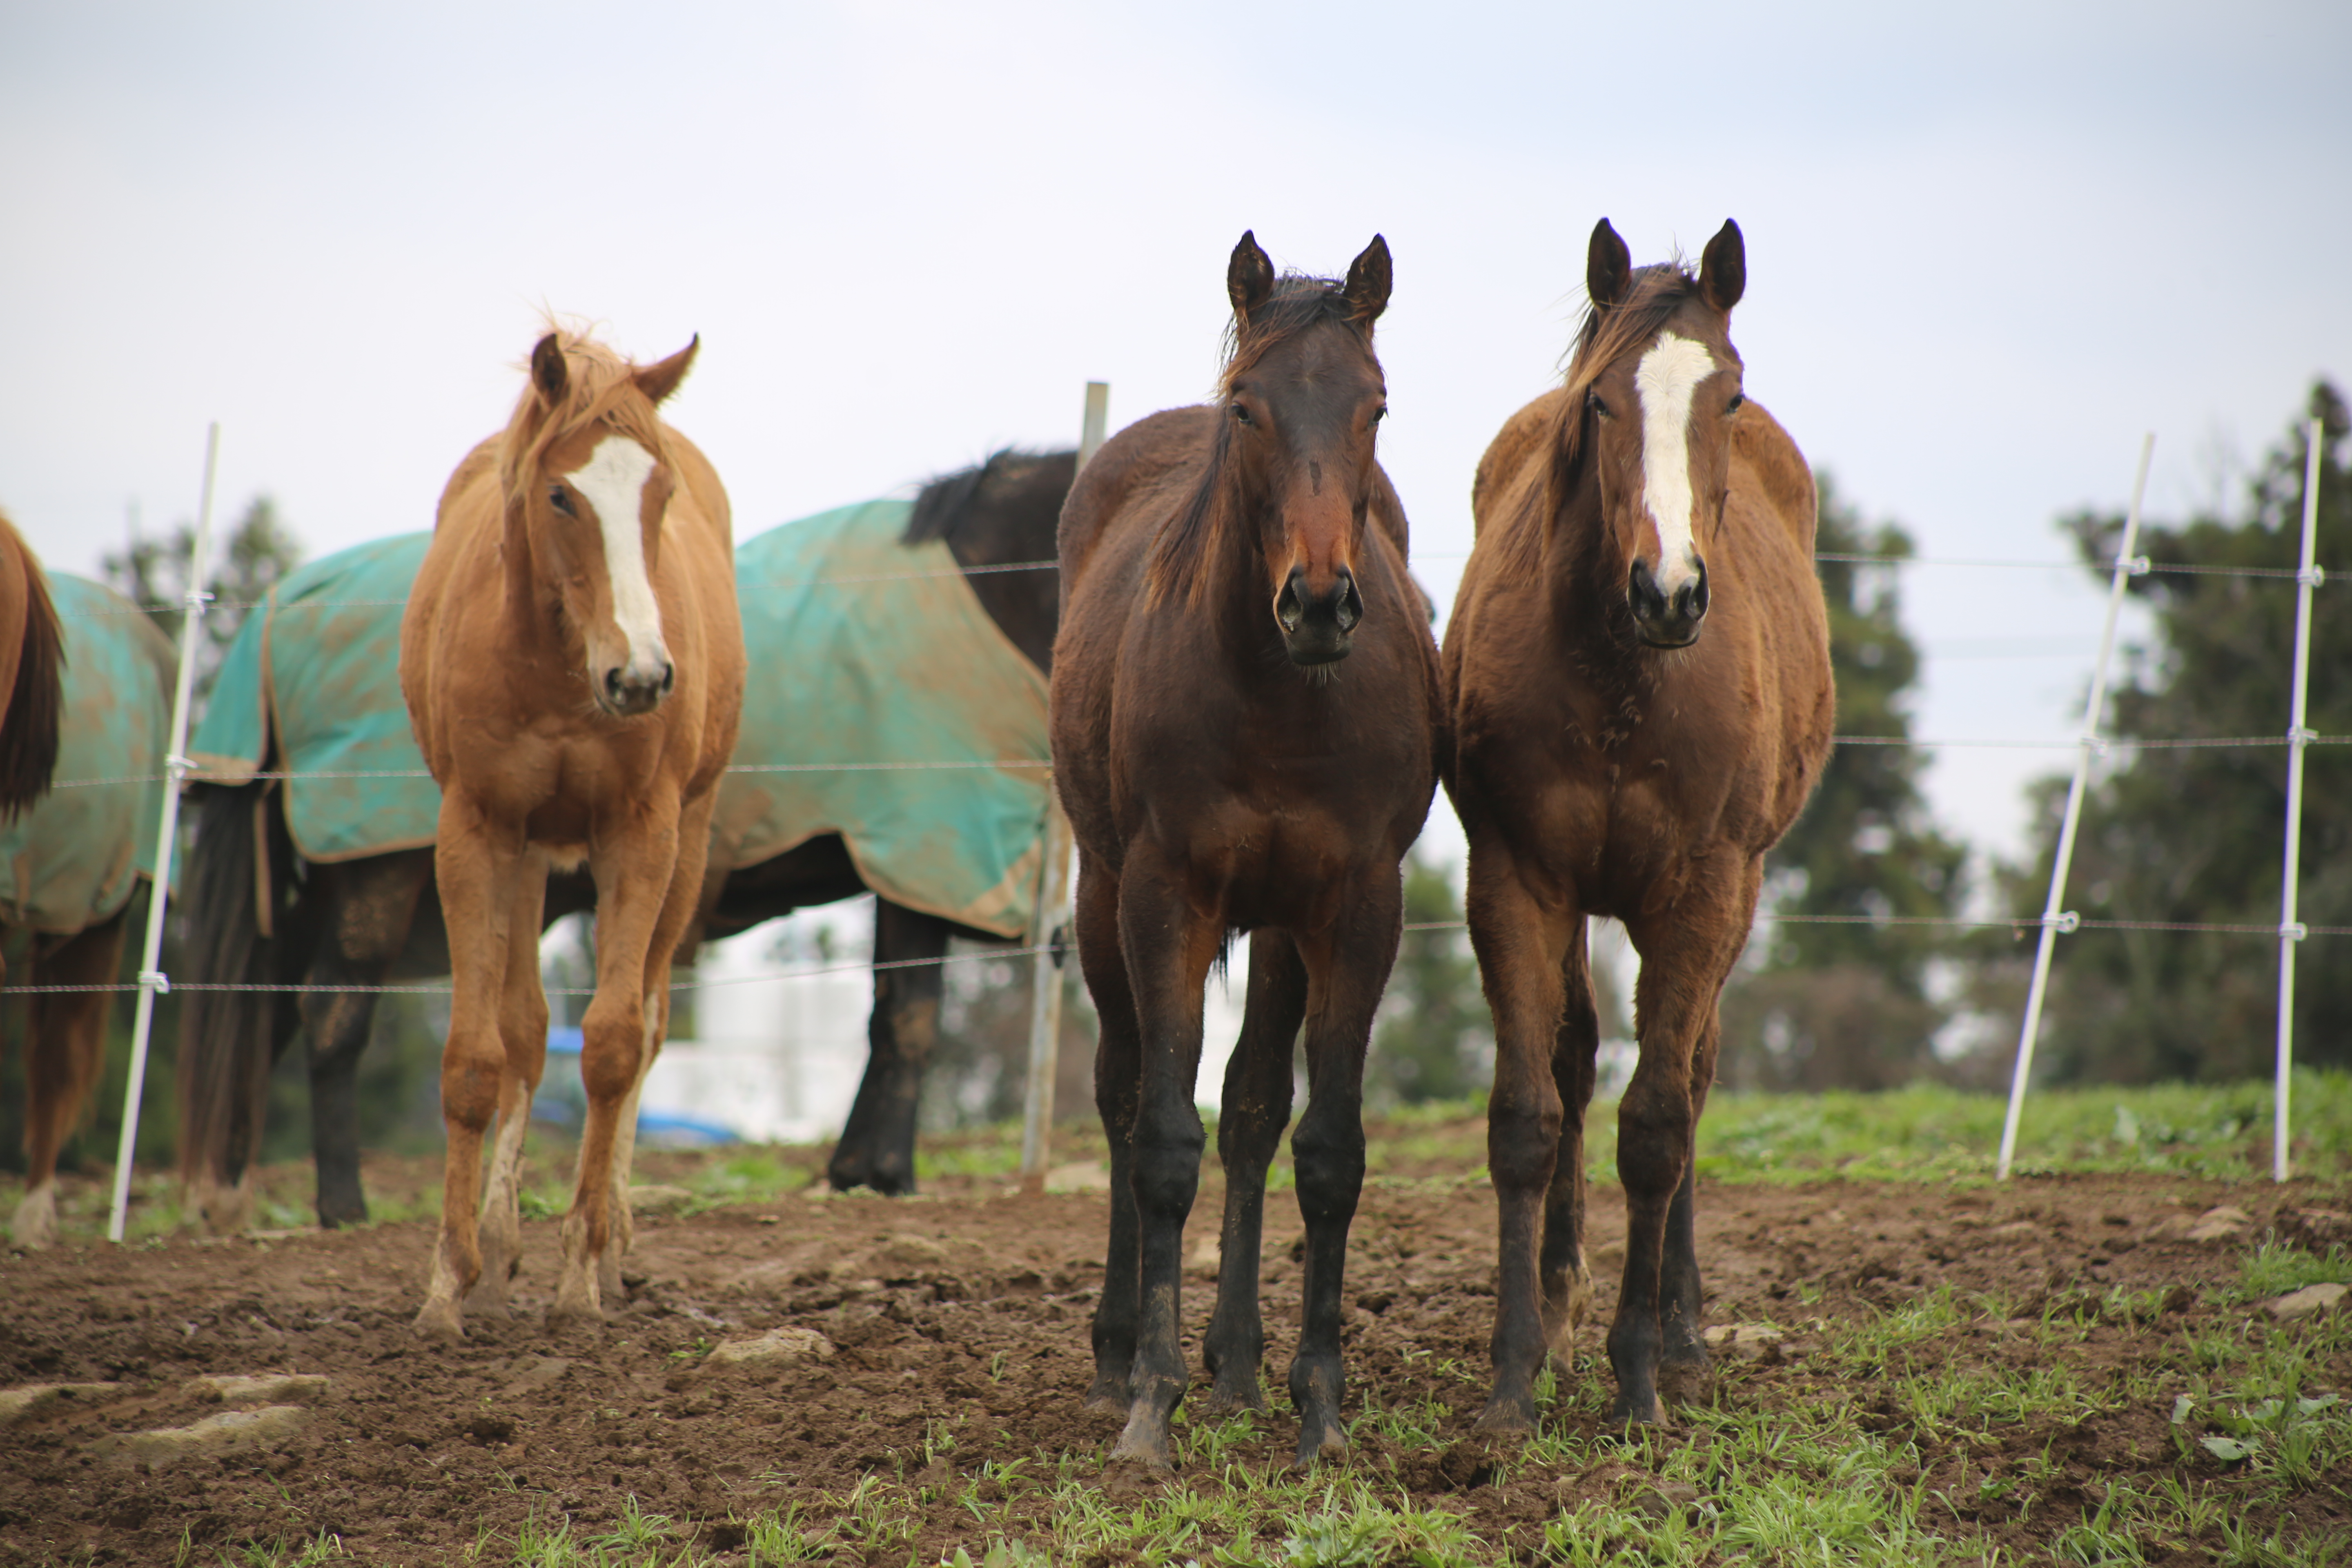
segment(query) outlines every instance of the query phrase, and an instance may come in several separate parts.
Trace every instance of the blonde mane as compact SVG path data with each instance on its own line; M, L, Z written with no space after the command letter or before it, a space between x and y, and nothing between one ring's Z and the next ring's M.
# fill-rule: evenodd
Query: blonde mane
M498 446L498 470L501 492L510 505L536 478L541 460L549 448L587 426L601 422L642 445L660 461L669 461L665 428L654 405L638 390L633 376L640 367L590 335L587 327L550 319L546 328L556 334L567 370L565 390L557 406L543 408L541 393L525 363L526 385Z

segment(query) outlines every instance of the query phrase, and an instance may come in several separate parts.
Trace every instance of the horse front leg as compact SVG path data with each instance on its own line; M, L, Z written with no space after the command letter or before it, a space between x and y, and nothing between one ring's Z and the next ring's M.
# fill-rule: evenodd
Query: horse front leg
M646 954L645 1047L636 1076L617 1118L610 1188L614 1243L607 1247L599 1261L599 1289L603 1300L619 1301L625 1290L621 1263L634 1246L634 1212L629 1200L639 1109L645 1084L667 1038L671 1009L672 967L702 906L702 883L707 868L710 822L717 800L715 790L688 802L680 812L678 861Z
M1401 940L1402 878L1395 868L1367 878L1331 931L1307 952L1310 980L1307 1036L1310 1100L1293 1136L1297 1200L1307 1235L1301 1335L1288 1385L1302 1425L1295 1461L1303 1469L1317 1458L1339 1458L1348 1448L1342 1415L1344 1365L1341 1342L1346 1247L1366 1168L1361 1108L1363 1068L1373 1020Z
M520 1267L521 1239L520 1185L531 1101L543 1070L550 1013L540 974L537 936L543 929L546 863L533 860L518 878L509 906L508 961L500 996L499 1031L505 1055L499 1092L498 1121L482 1213L482 1275L473 1300L477 1311L501 1319L510 1316L509 1284Z
M621 1115L632 1100L650 1058L649 1026L656 1017L646 994L648 955L670 888L683 837L677 813L654 803L644 809L633 829L595 852L593 868L597 884L596 991L583 1020L582 1072L587 1104L572 1202L562 1224L563 1259L550 1327L601 1324L600 1278L604 1255L615 1240L614 1179Z
M1130 1385L1139 1315L1138 1248L1139 1222L1132 1185L1132 1142L1139 1092L1141 1045L1135 1003L1119 942L1117 875L1093 855L1080 859L1072 930L1081 968L1099 1020L1094 1079L1096 1103L1109 1153L1109 1206L1104 1285L1089 1329L1096 1370L1084 1402L1089 1412L1125 1414L1133 1404Z
M443 1057L441 1088L446 1142L442 1215L425 1300L413 1327L421 1337L461 1339L463 1300L482 1273L478 1223L483 1139L499 1105L506 1058L499 1017L512 940L535 943L536 931L515 934L508 922L516 879L522 874L526 847L520 826L494 821L455 788L444 793L435 848L436 877L450 940L453 985L450 1023Z
M1599 1026L1590 972L1587 921L1575 921L1561 969L1563 1011L1555 1043L1551 1072L1563 1106L1560 1139L1546 1202L1539 1268L1544 1336L1556 1377L1569 1377L1574 1335L1590 1311L1592 1291L1586 1255L1586 1181L1584 1166L1584 1122L1596 1085Z
M1476 1429L1497 1434L1526 1434L1536 1425L1534 1379L1548 1345L1539 1275L1538 1238L1559 1155L1565 1111L1554 1068L1563 1006L1562 965L1570 937L1582 924L1581 911L1560 889L1532 886L1507 846L1490 838L1473 838L1466 900L1469 924L1495 1026L1496 1058L1488 1116L1489 1169L1499 1204L1496 1321L1490 1345L1496 1380Z
M1292 1057L1307 1001L1307 975L1295 942L1286 932L1264 928L1251 937L1247 1000L1240 1038L1229 1062L1221 1100L1217 1142L1226 1182L1216 1303L1202 1346L1213 1385L1203 1407L1211 1414L1266 1407L1259 1375L1265 1345L1258 1291L1266 1173L1289 1118L1293 1096Z
M1223 934L1220 918L1204 918L1169 868L1130 856L1118 889L1118 925L1140 1026L1141 1057L1131 1138L1129 1179L1137 1217L1137 1323L1129 1421L1113 1455L1166 1470L1173 1462L1170 1424L1190 1379L1180 1340L1183 1228L1197 1191L1205 1131L1192 1097L1202 1040L1203 985Z
M837 1192L867 1185L887 1195L902 1195L915 1191L914 1147L920 1093L928 1062L936 1046L943 986L942 967L950 930L948 922L877 898L875 942L874 1005L869 1022L869 1058L841 1138L827 1165L827 1183Z
M1715 1382L1712 1359L1703 1339L1704 1289L1695 1247L1695 1140L1719 1058L1721 992L1746 943L1760 887L1763 865L1759 858L1748 865L1738 887L1733 890L1732 920L1727 922L1716 960L1716 976L1693 1053L1691 1075L1691 1142L1685 1152L1684 1176L1668 1208L1661 1261L1660 1299L1661 1347L1658 1383L1662 1398L1676 1405L1706 1405L1712 1397Z
M1619 1172L1626 1191L1628 1226L1623 1284L1607 1345L1619 1386L1611 1419L1635 1425L1661 1421L1660 1389L1677 1400L1703 1397L1712 1376L1698 1327L1704 1301L1693 1242L1694 1136L1702 1093L1695 1092L1700 1056L1713 1023L1722 982L1746 935L1744 923L1730 939L1738 911L1753 909L1738 896L1748 881L1744 869L1727 885L1695 882L1669 911L1627 922L1642 962L1635 999L1640 1059L1620 1105Z

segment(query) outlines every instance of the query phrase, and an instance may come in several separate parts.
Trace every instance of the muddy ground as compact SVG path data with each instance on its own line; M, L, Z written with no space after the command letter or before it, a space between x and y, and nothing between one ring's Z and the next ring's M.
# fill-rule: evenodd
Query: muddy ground
M558 1518L581 1530L618 1517L627 1501L681 1521L719 1561L740 1561L740 1521L791 1500L846 1493L868 1476L932 1495L917 1552L927 1562L962 1541L971 1521L946 1499L985 1458L1037 1450L1100 1456L1117 1423L1081 1411L1107 1199L1097 1191L1024 1199L992 1179L947 1179L911 1202L815 1192L640 1222L627 1300L603 1331L551 1336L537 1319L554 1279L556 1221L530 1223L520 1319L471 1324L467 1343L446 1349L410 1337L431 1233L421 1224L0 1256L0 1384L101 1383L0 1426L0 1563L149 1562L331 1533L364 1562L431 1563ZM1749 1404L1873 1397L1808 1362L1825 1332L1941 1286L2000 1295L2023 1314L2063 1292L2158 1291L2164 1321L2094 1326L2077 1349L2090 1382L2153 1336L2194 1333L2204 1317L2248 1317L2200 1293L2237 1281L2246 1238L2189 1239L2196 1215L2221 1203L2245 1206L2259 1227L2281 1200L2272 1192L2171 1178L2072 1177L1973 1188L1841 1183L1703 1188L1700 1231L1713 1322L1769 1319L1792 1328L1761 1360L1723 1359L1719 1399ZM1449 1447L1404 1452L1362 1438L1349 1463L1463 1514L1484 1540L1517 1539L1573 1497L1606 1493L1622 1477L1508 1466L1501 1488L1468 1426L1480 1404L1492 1302L1493 1195L1455 1171L1387 1178L1366 1191L1349 1263L1350 1405L1435 1400L1452 1410ZM2046 1506L2074 1516L2104 1474L2158 1475L2179 1461L2153 1405L2061 1431L2021 1428L1994 1453L1961 1446L1930 1458L1963 1500L2004 1462L2032 1452L2057 1458ZM1277 1465L1296 1441L1279 1380L1297 1332L1296 1202L1270 1200L1265 1272L1273 1413L1255 1458ZM299 1412L250 1424L246 1446L179 1458L125 1437L270 1404ZM709 1349L784 1326L815 1331L832 1348L828 1360L718 1364ZM1603 1326L1622 1256L1622 1195L1602 1186L1592 1200ZM220 1399L190 1387L202 1375L317 1373L326 1384ZM2296 1532L2352 1529L2340 1488L2323 1487L2300 1504ZM1211 1303L1208 1260L1196 1253L1184 1302L1193 1353ZM2025 1355L1989 1320L1963 1331L1988 1363ZM1212 1157L1190 1237L1211 1236L1221 1189ZM1563 1403L1553 1422L1599 1429L1598 1399ZM370 1170L376 1189L430 1176L421 1161ZM954 1454L926 1458L925 1439L953 1422ZM1971 1525L2007 1540L1998 1504ZM1103 1475L1115 1490L1151 1484L1122 1470ZM2014 1543L2038 1557L2041 1526Z

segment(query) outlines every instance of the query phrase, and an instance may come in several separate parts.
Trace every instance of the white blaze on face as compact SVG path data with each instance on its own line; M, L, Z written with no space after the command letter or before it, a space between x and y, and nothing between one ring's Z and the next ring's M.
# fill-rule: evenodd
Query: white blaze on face
M1668 600L1697 574L1699 560L1695 541L1695 497L1689 461L1689 416L1696 387L1717 368L1706 346L1670 332L1662 335L1639 361L1634 378L1643 419L1643 501L1654 523L1662 547L1655 580Z
M601 440L586 463L567 478L594 510L601 529L614 620L629 648L625 678L637 683L657 680L668 661L659 612L646 563L641 521L644 488L656 464L654 457L634 439L614 434Z

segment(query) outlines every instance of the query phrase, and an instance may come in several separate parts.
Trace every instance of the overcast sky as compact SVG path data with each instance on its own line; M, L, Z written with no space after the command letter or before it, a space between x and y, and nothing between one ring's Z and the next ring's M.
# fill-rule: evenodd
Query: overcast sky
M1087 379L1111 383L1113 425L1203 395L1214 375L1226 253L1250 226L1282 264L1335 273L1379 230L1395 253L1395 296L1378 334L1394 407L1381 451L1413 517L1417 570L1444 600L1469 544L1468 479L1499 422L1553 379L1580 301L1585 235L1606 214L1643 262L1700 246L1727 215L1747 232L1750 285L1733 321L1750 390L1873 516L1900 519L1927 555L2062 559L2059 513L2124 501L2143 431L2158 434L2151 510L2164 516L2210 500L2294 415L2313 375L2352 373L2351 6L2336 4L1899 6L942 5L607 6L16 4L0 10L0 500L53 565L90 574L136 504L151 530L194 513L205 422L223 422L222 516L268 492L310 553L428 525L447 471L510 407L542 305L598 320L615 346L650 361L703 334L701 364L670 409L729 482L740 535L839 503L892 492L1005 444L1073 441ZM1919 569L1906 577L1907 619L1930 653L1916 730L1932 737L2067 737L2095 642L2101 594L2078 573ZM2021 781L2064 753L1945 752L1931 778L1943 820L1984 845L2016 843Z

